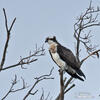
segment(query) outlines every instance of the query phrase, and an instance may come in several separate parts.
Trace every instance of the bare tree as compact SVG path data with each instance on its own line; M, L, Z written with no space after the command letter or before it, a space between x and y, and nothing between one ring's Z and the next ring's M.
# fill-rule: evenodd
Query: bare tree
M52 68L49 74L43 75L39 77L33 78L37 80L36 81L27 93L23 99L23 100L27 100L25 99L30 95L35 95L38 91L37 89L33 94L32 91L39 82L43 80L54 79L52 76L51 78L52 72L54 68ZM41 96L41 98L43 98L44 91ZM39 99L42 100L43 100L43 99Z
M92 5L92 1L91 1L88 8L87 8L85 12L80 15L77 19L76 23L74 25L74 37L76 40L76 49L75 47L76 53L76 58L80 66L81 67L83 63L84 62L90 57L97 56L98 59L99 57L99 55L100 49L95 48L98 46L96 45L93 46L91 42L91 36L92 38L91 31L92 30L89 30L91 27L95 27L100 26L100 22L97 20L98 16L99 11L100 13L100 8L98 7L95 9ZM75 87L75 84L72 84L68 89L68 87L71 82L73 78L72 77L68 80L66 82L63 78L63 73L60 73L60 92L56 99L57 100L64 100L64 94L65 94L74 87ZM82 51L81 48L82 44L84 47L82 49L84 48L86 50L87 54L87 56L81 59L80 56ZM89 31L88 33L87 31L88 29Z
M38 61L36 60L38 59L33 57L40 56L41 56L45 54L44 51L44 47L42 46L41 48L37 48L37 44L36 47L36 49L33 53L30 51L28 56L24 57L25 58L20 57L20 59L18 63L10 65L6 67L4 67L4 64L6 59L7 51L8 47L11 34L11 31L16 20L16 18L14 18L11 24L10 28L8 28L8 22L6 12L4 8L3 7L3 11L5 19L5 28L6 26L7 37L3 52L2 58L0 66L0 71L6 70L12 68L19 66L21 66L22 69L23 67L23 65L32 63L33 62Z
M80 66L81 67L84 62L90 57L98 56L96 57L99 58L99 53L100 49L95 48L97 47L96 45L94 46L92 45L91 38L92 37L90 28L100 26L100 22L97 20L98 16L99 11L100 13L100 9L99 7L95 8L92 6L92 2L90 2L89 6L84 13L81 14L77 19L76 23L74 25L74 37L76 41L76 48L75 46L76 54L76 58ZM30 51L28 56L24 57L20 57L20 58L19 62L16 63L8 66L4 66L7 54L7 52L9 44L11 33L11 31L15 23L16 19L17 18L14 18L10 26L10 28L8 28L8 22L6 12L4 8L3 7L3 11L5 20L5 24L7 35L6 43L5 43L3 52L1 61L0 62L0 71L2 71L13 68L20 66L23 70L25 64L27 65L34 62L38 60L36 57L39 56L43 56L45 54L45 50L43 46L41 48L37 48L37 46L36 45L36 50L33 52ZM66 93L72 89L76 85L72 82L73 78L72 77L68 79L67 78L63 76L63 72L61 71L59 72L60 80L60 92L56 98L55 100L64 100L64 97ZM38 90L34 90L36 86L41 82L41 81L50 79L54 79L55 78L51 76L52 74L53 69L52 67L49 74L40 75L40 77L38 77L34 78L35 82L33 84L27 92L25 96L24 95L23 100L26 100L30 95L35 96L36 92L37 94L39 90L37 89ZM25 81L24 78L21 77L22 82L22 86L20 88L16 89L14 89L14 86L18 83L17 76L16 74L15 77L11 84L11 86L8 91L2 98L2 100L4 100L9 94L29 88L29 86L27 86ZM50 96L50 91L45 99L44 95L44 91L42 88L42 93L39 99L40 100L48 100L49 96ZM85 52L81 50L81 46L83 46L84 50L86 50L87 56L83 58L80 58L81 52ZM53 98L49 99L52 100L52 99ZM34 93L33 90L35 91ZM87 31L88 29L89 31Z
M7 34L6 43L5 43L3 52L1 61L0 66L0 71L2 71L13 68L20 66L22 69L27 69L23 67L25 64L27 65L38 60L38 59L34 57L36 57L45 55L44 49L45 51L43 44L42 47L38 48L36 44L36 50L35 48L34 52L32 52L30 51L28 56L24 57L19 56L21 57L20 58L19 62L18 62L15 64L10 65L8 66L4 66L7 54L7 51L9 44L11 33L11 31L16 20L16 18L14 18L11 24L10 28L8 28L8 21L5 9L3 7L3 11L5 20L5 25ZM18 83L17 76L16 74L15 77L11 84L11 86L7 93L5 95L1 100L5 100L3 99L7 98L8 95L15 92L20 91L29 87L29 86L26 85L25 81L21 76L22 81L22 85L23 84L21 88L15 89L14 90L14 86ZM33 94L32 91L34 88L40 81L50 79L55 79L52 77L51 76L53 69L51 69L50 74L46 75L42 75L39 77L34 79L37 81L34 83L32 87L28 92L23 99L24 100L30 95L35 95L38 91L37 89Z
M16 74L14 80L12 80L12 82L11 86L9 90L6 94L1 100L3 100L11 93L12 93L23 90L24 89L28 88L28 86L26 86L26 84L23 78L21 76L22 82L23 84L21 88L17 89L14 89L14 86L18 83L17 76Z

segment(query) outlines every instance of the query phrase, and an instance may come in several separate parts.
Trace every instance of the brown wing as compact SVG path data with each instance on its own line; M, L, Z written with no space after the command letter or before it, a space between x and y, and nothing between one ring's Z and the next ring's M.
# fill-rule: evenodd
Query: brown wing
M68 65L72 67L74 69L79 69L79 65L78 62L77 62L75 57L71 50L68 49L60 45L58 45L57 48L57 52L58 52L61 59L63 59L63 62L64 60L67 64Z

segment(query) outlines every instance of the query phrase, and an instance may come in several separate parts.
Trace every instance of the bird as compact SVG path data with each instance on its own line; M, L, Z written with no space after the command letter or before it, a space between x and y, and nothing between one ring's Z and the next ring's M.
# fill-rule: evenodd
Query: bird
M61 70L66 72L71 76L74 78L78 79L82 81L84 81L85 78L86 80L86 77L80 68L80 66L76 58L71 50L63 46L57 41L56 36L52 36L54 37L48 37L45 39L45 43L48 43L49 45L49 52L53 61L56 63ZM84 78L84 79L82 78L83 76Z

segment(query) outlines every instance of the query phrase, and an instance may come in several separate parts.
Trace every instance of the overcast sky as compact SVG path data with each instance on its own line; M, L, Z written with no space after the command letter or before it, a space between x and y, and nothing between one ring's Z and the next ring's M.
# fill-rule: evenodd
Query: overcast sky
M73 26L76 21L77 16L78 16L83 12L85 11L89 4L90 0L0 0L0 57L2 54L2 52L6 37L6 33L4 23L3 8L5 8L7 13L9 26L14 17L18 18L17 19L15 24L11 33L11 38L9 43L9 47L7 52L7 56L5 66L11 65L17 63L19 60L21 55L23 57L28 55L30 50L34 50L36 44L40 47L44 42L46 37L55 35L56 36L58 41L63 45L71 49L75 55L75 40L73 36L73 32L74 32ZM54 68L53 75L55 78L54 80L44 81L40 83L42 85L38 85L35 89L38 88L40 92L33 97L31 96L26 100L38 100L38 98L41 94L42 88L44 88L45 96L50 92L50 96L53 96L53 100L58 95L59 91L59 77L58 68L56 64L52 61L48 52L48 46L49 45L45 44L46 54L45 56L39 57L39 60L27 66L26 64L27 69L21 69L20 67L0 72L0 99L4 96L9 89L11 85L11 82L14 77L15 73L17 75L19 80L22 76L24 78L28 85L32 85L34 82L33 78L43 74L48 74L50 70L53 66ZM80 93L88 93L93 97L89 99L92 100L99 100L100 88L100 60L96 59L90 58L83 64L82 69L82 70L86 76L87 79L83 82L76 80L73 82L77 85L72 90L65 95L65 98L69 100L77 100L76 96ZM29 88L24 91L16 92L18 93L13 93L6 99L4 100L21 100L29 89ZM93 40L93 44L97 44L100 45L100 27L96 27L98 28L93 28L92 33L94 35ZM93 2L93 7L100 6L100 0L92 0ZM81 58L84 54L84 51L81 56ZM20 82L17 88L19 87L21 83ZM85 99L77 99L80 100L87 100ZM69 77L67 73L65 75ZM100 21L100 16L98 18Z

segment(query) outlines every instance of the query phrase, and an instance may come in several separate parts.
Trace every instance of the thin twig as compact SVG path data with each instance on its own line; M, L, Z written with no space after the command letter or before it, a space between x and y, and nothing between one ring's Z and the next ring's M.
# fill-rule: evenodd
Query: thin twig
M7 98L7 96L11 93L12 93L23 90L24 89L28 88L28 85L27 87L23 78L21 78L23 83L23 86L22 87L18 89L14 89L14 86L18 83L17 79L17 75L15 75L15 77L13 81L12 82L11 86L9 90L6 94L1 100L5 100L3 99Z
M23 67L23 65L29 64L38 60L37 58L33 58L33 57L40 56L44 55L44 50L46 50L42 48L42 49L39 50L34 52L34 53L28 56L23 58L21 57L20 61L16 64L5 67L1 69L0 70L1 71L13 68L17 66L21 66L22 69Z
M90 56L95 55L98 57L99 57L99 52L100 50L96 50L96 46L94 46L92 45L90 37L91 38L92 36L90 34L91 31L88 32L90 33L86 33L87 31L86 29L91 28L93 26L100 26L100 21L99 23L97 19L98 17L98 12L100 12L100 7L97 7L96 10L93 6L92 8L92 1L91 1L88 8L87 8L85 12L80 15L77 19L77 21L74 25L74 37L76 40L76 49L75 47L76 51L76 54L77 64L78 62L81 68L82 63L87 60ZM74 84L68 88L68 87L71 82L72 78L73 79L72 77L65 83L65 80L63 80L65 84L64 86L64 94L68 92L68 91L74 87L75 87L75 84ZM86 51L88 54L89 55L81 60L80 59L81 47L82 43L84 47L85 47ZM59 94L56 99L57 100L61 100L60 98L60 94ZM60 86L61 88L61 83ZM84 31L86 30L86 32ZM61 90L60 91L61 93Z
M98 51L99 52L100 52L100 48L99 50L97 50L89 54L88 56L81 60L81 64L85 61L90 57L93 55L97 55L98 59L99 57Z
M73 78L71 77L66 83L64 86L64 91L66 89L71 82Z
M64 95L66 93L74 87L75 87L75 84L73 84L73 85L68 88L68 89L64 91Z
M29 96L36 85L43 80L51 79L55 79L53 77L49 77L52 75L53 68L52 68L49 74L45 75L43 75L39 77L33 78L37 80L36 81L31 88L24 97L23 100L27 100L25 99Z
M89 53L93 51L95 47L92 47L92 45L90 43L89 37L90 38L87 34L87 37L85 38L81 37L81 34L84 33L84 30L90 27L95 26L100 26L100 21L99 23L97 19L98 15L98 12L100 12L100 8L98 6L97 9L94 9L94 7L92 7L92 2L90 2L90 4L88 8L86 9L85 13L81 14L81 15L78 19L78 20L74 25L74 36L77 42L76 51L76 57L79 63L80 63L79 58L80 53L79 55L80 51L80 43L83 43L87 51L87 53ZM95 17L93 14L95 13L97 13ZM89 43L89 47L88 45Z
M38 91L37 89L34 93L30 93L31 95L35 95Z

